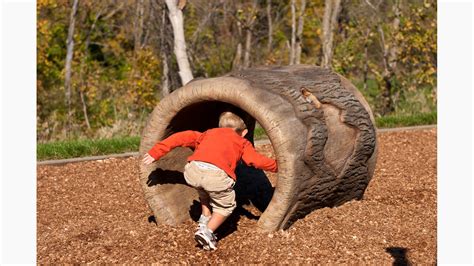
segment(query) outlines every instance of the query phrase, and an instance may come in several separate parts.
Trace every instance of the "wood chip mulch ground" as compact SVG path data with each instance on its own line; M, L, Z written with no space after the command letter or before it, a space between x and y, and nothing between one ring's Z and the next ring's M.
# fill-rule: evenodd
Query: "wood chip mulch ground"
M72 263L234 263L314 263L325 264L358 263L379 265L395 263L436 264L437 207L436 190L437 163L436 154L436 128L427 130L383 133L378 135L379 153L375 174L361 201L352 201L335 208L326 208L314 211L303 219L297 221L289 230L270 233L256 231L257 217L250 215L237 216L222 227L227 229L218 243L218 249L212 252L204 251L197 246L193 238L196 224L190 221L176 227L155 224L138 182L138 171L137 158L113 159L37 167L37 261L41 264ZM264 144L258 150L268 153L272 148Z

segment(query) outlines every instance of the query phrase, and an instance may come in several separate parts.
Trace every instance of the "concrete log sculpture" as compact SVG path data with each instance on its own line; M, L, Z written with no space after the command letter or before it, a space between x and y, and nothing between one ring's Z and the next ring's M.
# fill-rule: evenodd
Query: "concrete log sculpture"
M296 65L283 67L260 67L231 73L221 77L194 80L162 100L153 111L144 130L139 153L144 154L158 141L176 132L187 130L203 131L217 126L220 113L229 110L239 114L244 120L249 130L248 138L252 141L256 120L263 127L274 149L279 168L276 188L272 188L263 172L241 164L237 170L238 181L236 187L237 197L249 199L262 212L257 227L267 231L286 229L296 220L319 208L336 206L354 199L361 199L374 172L377 153L376 134L372 112L360 92L345 78L329 70L309 65ZM193 152L187 148L177 148L152 165L140 165L140 182L149 205L158 223L177 224L199 213L197 193L185 183L182 173L187 157Z

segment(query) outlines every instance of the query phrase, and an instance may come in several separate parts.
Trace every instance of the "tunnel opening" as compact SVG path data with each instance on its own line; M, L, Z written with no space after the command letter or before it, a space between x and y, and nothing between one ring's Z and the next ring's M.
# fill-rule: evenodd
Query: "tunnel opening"
M177 112L166 127L163 139L175 133L187 130L191 130L203 132L209 129L218 127L219 117L221 113L228 111L232 112L242 118L249 131L245 138L254 144L254 133L257 123L256 119L247 112L236 106L225 102L212 100L193 103L183 108ZM257 217L264 212L271 200L277 184L277 178L276 174L267 172L248 166L244 162L239 162L235 171L237 178L235 187L237 206L236 215L250 215ZM177 148L169 154L163 157L163 161L157 169L150 174L149 179L161 179L161 184L180 184L185 185L184 178L176 169L184 168L187 157L193 152L188 148ZM275 158L274 150L271 144L265 144L264 156ZM190 206L190 218L195 219L200 216L196 213L192 213L200 210L194 206ZM170 167L174 170L163 170L171 165L179 165L179 167ZM167 158L172 158L172 161L167 162ZM156 184L156 181L149 183ZM195 200L192 205L196 205ZM259 130L264 130L259 127Z

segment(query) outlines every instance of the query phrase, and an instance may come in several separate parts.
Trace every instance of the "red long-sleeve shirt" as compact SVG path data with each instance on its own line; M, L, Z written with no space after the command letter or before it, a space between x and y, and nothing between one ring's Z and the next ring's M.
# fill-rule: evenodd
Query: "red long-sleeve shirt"
M236 180L235 170L237 163L241 158L247 165L273 172L277 172L277 164L275 160L262 155L257 152L249 141L239 135L232 128L213 128L202 133L189 130L173 134L164 140L158 143L152 148L148 152L153 158L157 160L176 147L190 147L195 149L193 154L186 160L191 161L201 161L213 164L226 172L231 177Z

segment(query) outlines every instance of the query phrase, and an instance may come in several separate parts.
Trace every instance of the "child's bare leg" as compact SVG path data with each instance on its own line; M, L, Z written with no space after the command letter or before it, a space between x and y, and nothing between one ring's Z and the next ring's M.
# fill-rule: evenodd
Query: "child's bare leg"
M201 202L202 214L203 215L207 217L210 217L212 215L210 207L210 203L209 198L205 198L207 199L200 199Z
M201 206L202 211L202 215L207 217L211 217L211 212L210 197L208 193L209 192L207 192L201 188L199 188L197 189L199 196L199 198Z
M216 212L214 212L213 214L212 212L212 216L207 226L213 232L226 220L227 216L225 216Z

